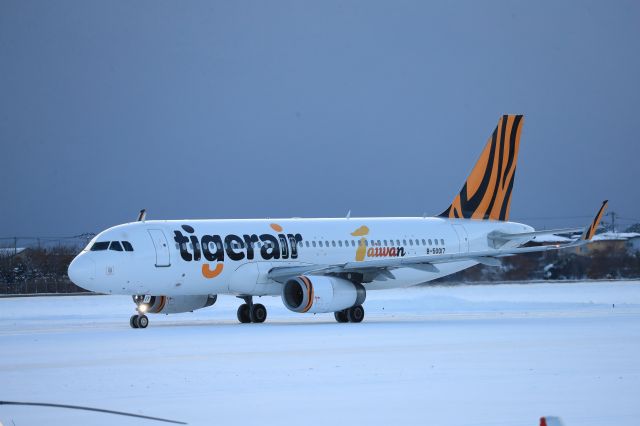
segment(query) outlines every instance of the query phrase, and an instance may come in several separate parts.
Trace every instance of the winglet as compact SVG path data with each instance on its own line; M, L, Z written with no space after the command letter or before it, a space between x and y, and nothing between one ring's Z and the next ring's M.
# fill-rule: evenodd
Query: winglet
M601 221L608 204L608 200L604 200L599 210L592 223L587 227L585 229L583 233L579 239L584 240L588 241L591 240L595 233Z

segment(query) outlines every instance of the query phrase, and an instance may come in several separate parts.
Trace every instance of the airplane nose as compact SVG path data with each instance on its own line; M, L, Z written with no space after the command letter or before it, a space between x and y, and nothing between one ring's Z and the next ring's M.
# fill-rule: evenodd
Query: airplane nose
M88 290L91 290L91 285L95 278L95 274L96 266L94 261L85 254L84 253L74 258L68 268L68 275L71 281L75 284Z

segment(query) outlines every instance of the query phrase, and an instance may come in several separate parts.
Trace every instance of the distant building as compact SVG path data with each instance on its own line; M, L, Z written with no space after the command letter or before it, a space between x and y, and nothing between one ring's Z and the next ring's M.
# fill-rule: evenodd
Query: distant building
M591 252L616 252L620 253L629 252L635 252L640 251L640 233L626 232L627 233L611 232L604 232L593 237L593 242L585 246L581 247L578 254L585 255Z
M561 252L561 254L566 254L573 253L581 255L586 255L591 252L627 252L631 253L640 252L640 233L630 232L621 233L615 232L605 232L594 236L592 242L572 250L570 249ZM547 234L545 235L538 235L524 245L527 246L558 245L568 244L580 236L576 235L572 238L557 235Z
M0 257L12 257L16 256L18 257L22 257L28 254L29 249L24 247L20 247L16 248L11 247L9 248L0 248Z

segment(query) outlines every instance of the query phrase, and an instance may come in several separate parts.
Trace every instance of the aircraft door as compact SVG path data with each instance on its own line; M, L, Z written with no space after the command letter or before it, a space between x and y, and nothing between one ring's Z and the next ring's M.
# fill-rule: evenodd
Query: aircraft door
M156 260L155 267L166 267L170 266L170 253L168 243L166 239L165 235L163 231L159 229L149 229L148 231L153 242L155 248L156 256Z
M465 253L469 251L469 246L468 235L463 225L457 224L453 224L452 226L458 237L459 243L459 253Z

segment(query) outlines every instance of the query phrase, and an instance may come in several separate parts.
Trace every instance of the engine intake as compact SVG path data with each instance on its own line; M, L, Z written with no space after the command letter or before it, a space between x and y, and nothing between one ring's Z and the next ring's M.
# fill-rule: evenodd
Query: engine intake
M213 305L217 299L217 295L200 295L178 296L149 296L145 303L145 295L136 295L132 297L141 312L146 313L165 313L163 314L190 312Z
M292 311L303 313L323 313L340 311L356 305L361 305L366 300L366 289L360 284L356 284L341 278L326 276L303 276L305 275L288 280L283 287L281 295L284 305Z

